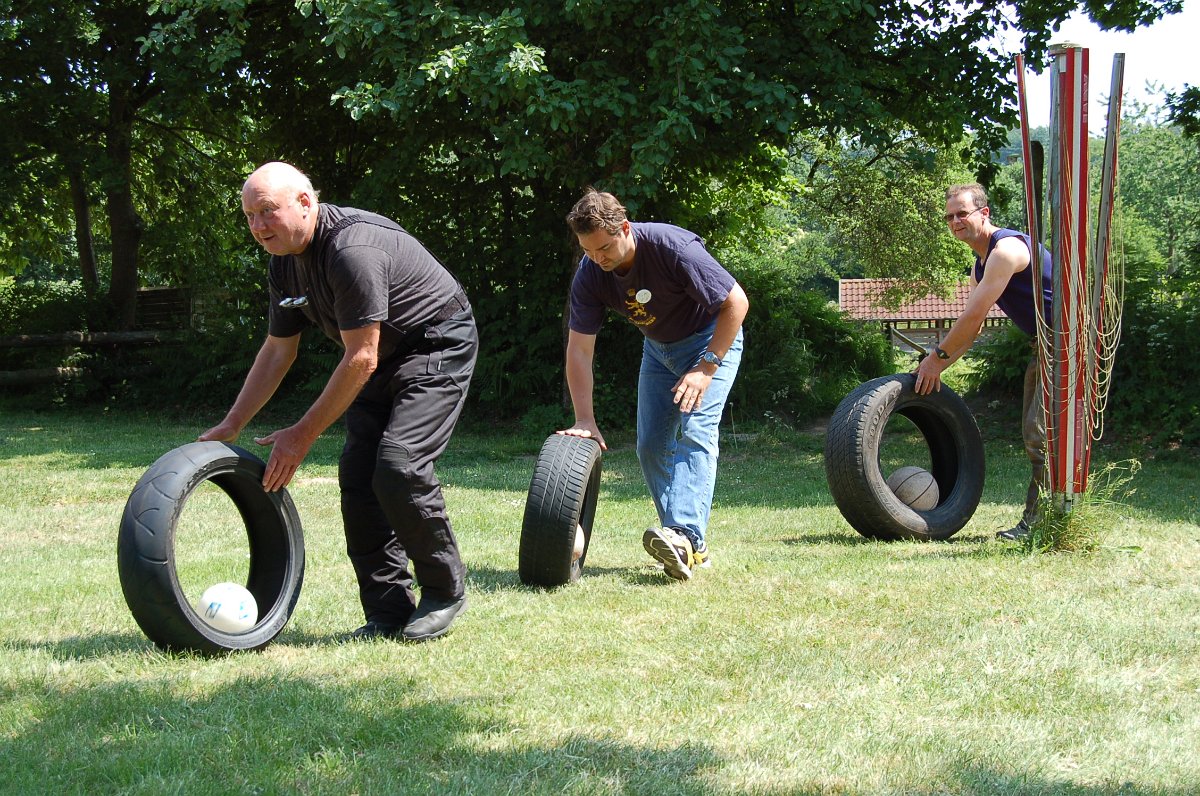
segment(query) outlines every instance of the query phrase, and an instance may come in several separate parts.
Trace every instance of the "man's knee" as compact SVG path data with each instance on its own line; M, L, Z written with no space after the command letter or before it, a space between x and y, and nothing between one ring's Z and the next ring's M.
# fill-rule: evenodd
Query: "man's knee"
M343 450L339 460L338 473L339 485L343 493L352 492L362 492L370 489L370 481L375 465L375 451L347 445Z
M412 470L409 450L404 446L384 441L379 444L376 463L371 481L371 488L381 500L402 495L407 496L411 490Z
M1030 461L1037 465L1044 462L1046 457L1046 436L1043 430L1035 427L1026 426L1023 430L1023 442L1026 453Z
M635 450L639 463L643 465L649 464L656 465L669 456L673 448L674 439L665 435L657 434L652 434L645 437L639 436L636 442Z

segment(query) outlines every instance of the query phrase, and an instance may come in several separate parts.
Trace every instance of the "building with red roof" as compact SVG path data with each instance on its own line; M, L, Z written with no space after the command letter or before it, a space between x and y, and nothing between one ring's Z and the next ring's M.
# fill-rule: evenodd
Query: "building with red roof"
M893 309L882 306L879 302L885 291L895 281L888 279L841 279L839 283L839 307L855 319L880 322L894 345L906 351L913 351L917 345L926 350L941 342L962 312L970 292L970 285L965 281L959 284L950 299L931 295ZM980 337L984 337L1004 328L1011 323L998 306L993 306L986 317Z

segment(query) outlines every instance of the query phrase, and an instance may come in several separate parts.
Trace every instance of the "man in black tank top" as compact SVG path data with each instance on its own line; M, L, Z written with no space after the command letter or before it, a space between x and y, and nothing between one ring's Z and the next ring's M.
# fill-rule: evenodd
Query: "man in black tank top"
M398 637L415 642L442 636L466 606L465 571L433 465L446 447L464 404L475 361L479 339L470 305L458 282L420 243L390 219L360 210L319 203L308 177L286 163L268 163L254 172L243 185L242 206L253 236L272 256L269 267L270 305L268 335L232 408L218 425L200 435L199 440L233 441L274 394L296 357L303 329L316 326L345 350L322 392L299 422L255 440L272 447L262 486L270 492L287 486L320 433L345 414L346 439L339 464L342 512L348 552L356 573L366 622L351 638ZM414 574L421 587L419 604L413 590Z
M945 219L952 234L970 247L976 255L976 266L972 273L970 298L945 339L923 358L916 371L916 391L923 396L941 387L941 373L970 349L978 335L991 307L997 303L1025 334L1035 335L1039 312L1029 268L1033 262L1041 271L1037 294L1043 301L1041 311L1048 315L1051 285L1049 253L1043 249L1036 261L1031 255L1029 239L1017 232L999 228L991 221L986 192L980 184L954 185L947 189ZM1022 407L1022 437L1032 470L1022 517L1015 526L996 534L999 538L1012 541L1024 538L1038 519L1038 499L1045 474L1046 434L1036 350L1030 360L1024 377Z

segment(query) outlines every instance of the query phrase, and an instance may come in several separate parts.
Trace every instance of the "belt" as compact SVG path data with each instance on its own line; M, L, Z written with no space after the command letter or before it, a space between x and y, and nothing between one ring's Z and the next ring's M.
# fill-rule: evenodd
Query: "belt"
M462 311L471 308L464 290L460 287L459 291L444 305L437 312L431 319L425 322L426 325L432 325L445 321Z
M396 342L393 354L407 352L413 350L421 340L425 339L426 332L429 328L447 320L457 314L471 308L465 293L460 287L459 291L429 319L412 328Z

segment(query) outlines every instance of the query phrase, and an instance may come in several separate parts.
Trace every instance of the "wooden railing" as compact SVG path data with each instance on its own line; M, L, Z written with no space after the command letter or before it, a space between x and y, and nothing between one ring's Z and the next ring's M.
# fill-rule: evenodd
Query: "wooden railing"
M64 355L57 361L62 362L74 351L80 349L142 347L180 343L191 325L191 292L184 288L146 288L138 291L136 316L138 329L130 331L108 332L89 332L73 331L43 334L23 334L0 337L0 349L38 349L61 348ZM70 380L83 375L84 369L77 367L48 365L17 370L0 370L0 388L33 386Z

